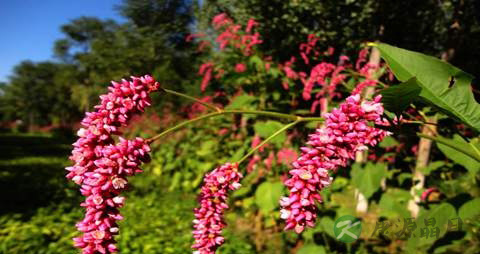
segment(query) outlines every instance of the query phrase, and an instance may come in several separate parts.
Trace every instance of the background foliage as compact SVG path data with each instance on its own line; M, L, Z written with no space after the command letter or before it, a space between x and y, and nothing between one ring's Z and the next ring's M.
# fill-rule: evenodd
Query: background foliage
M432 146L428 166L418 167L419 125L399 125L392 129L393 136L384 140L377 149L370 151L367 163L357 162L337 172L332 187L322 192L324 201L316 228L308 230L301 235L282 231L283 223L279 218L278 199L286 191L281 183L292 159L317 124L301 124L294 130L279 136L252 157L244 167L249 173L242 182L243 187L234 193L227 217L226 243L219 253L395 253L400 252L477 253L480 243L478 216L480 162L471 156L480 148L476 136L479 129L478 105L470 89L471 75L480 76L478 49L480 9L476 1L373 1L369 0L325 1L234 1L226 0L212 1L126 0L116 9L128 20L122 24L93 17L80 17L61 27L65 37L56 41L54 47L55 61L34 63L29 61L18 63L7 84L0 84L0 114L3 133L0 139L0 253L74 253L70 239L76 235L74 224L81 218L80 195L73 185L63 178L73 132L84 111L92 110L109 81L151 72L165 87L185 92L227 109L259 109L306 115L318 115L319 111L310 112L312 102L301 98L303 87L299 80L288 80L288 90L282 86L286 79L282 66L295 54L298 59L299 45L312 33L320 37L319 50L325 51L332 45L335 49L332 55L323 57L325 61L336 62L340 55L349 55L355 61L365 42L377 40L444 59L466 72L411 52L410 61L394 64L400 51L385 44L377 46L397 78L392 81L384 76L380 80L394 85L383 91L387 108L391 113L417 119L438 119L438 142ZM254 143L269 136L283 125L282 121L246 115L213 118L171 135L155 144L152 163L145 166L145 172L133 179L118 240L122 253L184 253L190 251L192 211L203 175L221 163L240 159ZM205 112L205 107L159 93L151 110L134 121L126 134L149 137L175 123ZM220 49L214 42L220 32L211 26L212 17L224 11L238 24L245 26L251 17L261 24L255 28L263 40L249 56L234 48ZM419 196L426 188L436 188L437 193L419 207L417 237L397 236L391 233L401 230L403 219L412 217L408 208L417 171L425 176L425 184L414 195ZM360 240L348 245L334 239L333 224L336 218L347 214L361 218L363 230ZM199 65L214 61L216 70L224 69L225 75L211 80L205 92L199 88L203 78L198 73ZM425 218L433 218L441 229L439 239L418 237ZM392 226L390 234L372 234L380 221L400 221L398 230ZM337 89L343 97L362 79L353 75ZM457 217L464 219L464 229L450 232L445 231L448 220ZM368 207L366 214L357 212L358 192L366 198ZM442 89L452 75L457 80L449 96ZM297 60L295 70L309 72L312 66ZM190 42L184 41L187 34L206 34ZM208 41L213 47L197 50L202 41ZM237 63L245 64L245 72L234 71ZM329 103L329 108L336 106L342 98L333 98Z

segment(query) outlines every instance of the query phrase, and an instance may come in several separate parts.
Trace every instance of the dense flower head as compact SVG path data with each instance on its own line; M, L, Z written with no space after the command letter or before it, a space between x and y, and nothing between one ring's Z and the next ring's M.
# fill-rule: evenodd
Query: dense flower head
M260 38L260 34L256 32L252 33L254 28L260 24L258 22L252 19L248 20L245 30L243 31L241 25L235 24L231 18L230 19L226 13L222 13L217 15L212 19L212 23L214 28L221 31L215 40L218 43L220 50L223 50L230 46L241 50L243 54L247 56L253 54L253 47L263 42Z
M320 38L317 36L313 34L309 34L307 38L307 42L305 43L301 43L299 46L300 54L306 65L310 63L309 58L312 53L313 57L318 57L320 53L315 49L315 47L317 43Z
M84 233L82 236L74 239L75 246L83 249L83 253L87 254L92 253L108 253L117 251L113 237L120 232L116 221L123 219L119 212L118 208L122 207L125 201L124 197L120 196L121 192L127 188L127 177L135 174L141 172L139 166L144 162L150 161L149 154L150 148L142 138L137 138L133 140L127 140L121 139L118 145L109 145L103 148L101 152L102 157L93 162L98 168L93 172L88 172L84 174L84 179L81 189L81 193L86 196L86 201L80 204L87 210L84 219L76 225L78 230Z
M237 189L241 186L240 182L242 175L238 170L238 164L227 163L210 172L204 177L204 181L199 198L200 207L194 209L195 215L193 236L194 234L195 242L192 246L193 249L196 249L195 254L214 254L217 248L223 244L224 238L221 234L223 229L226 225L223 216L225 209L228 209L227 200L228 192Z
M212 22L213 26L217 29L221 27L232 23L233 22L228 16L226 13L221 13L212 18Z
M122 82L112 82L108 94L100 96L101 103L95 107L95 112L87 112L85 117L81 123L83 127L77 133L79 139L73 144L74 148L70 157L74 164L72 167L67 167L68 173L67 177L80 185L86 172L94 172L98 167L93 163L96 159L101 158L101 152L104 147L113 143L112 135L121 135L120 127L125 126L134 114L143 112L147 106L151 105L150 93L159 89L160 85L150 76L147 75L142 77L132 77L132 81L122 80Z
M212 77L212 73L214 69L214 65L212 62L208 62L201 65L198 74L203 76L201 84L201 90L202 92L205 91Z
M306 227L314 227L318 209L315 203L323 200L318 192L332 183L328 172L346 166L348 161L354 158L357 151L368 149L367 146L374 146L390 133L372 126L372 124L384 125L388 124L381 117L384 108L380 102L381 97L377 96L373 101L362 101L359 94L349 96L339 107L325 114L325 125L309 136L308 147L301 147L302 154L296 161L292 163L293 169L289 171L290 177L284 183L290 191L289 197L284 197L280 199L281 211L281 218L286 220L286 230L293 229L298 233L302 232Z
M123 219L118 210L124 203L125 198L119 195L126 187L128 182L126 177L142 171L138 168L142 162L148 162L150 149L146 141L140 138L132 140L126 140L120 137L120 142L115 146L113 136L121 134L120 127L127 125L129 120L136 114L144 111L151 103L149 94L159 89L160 85L150 76L132 77L132 81L113 82L109 88L109 93L100 96L101 101L94 112L87 112L81 123L83 127L76 133L80 138L73 144L74 148L70 157L74 165L66 168L69 172L66 177L81 186L80 191L86 198L82 205L86 210L85 218L77 224L77 229L83 233L82 237L74 238L75 246L83 249L83 253L109 253L117 251L113 237L118 233L118 227L115 221Z
M303 98L306 100L310 100L312 90L315 84L324 85L326 85L326 79L329 75L330 74L334 72L337 67L333 64L326 62L321 62L312 69L311 72L310 76L307 81L304 82L304 90L302 94ZM336 84L342 82L340 81L334 80Z

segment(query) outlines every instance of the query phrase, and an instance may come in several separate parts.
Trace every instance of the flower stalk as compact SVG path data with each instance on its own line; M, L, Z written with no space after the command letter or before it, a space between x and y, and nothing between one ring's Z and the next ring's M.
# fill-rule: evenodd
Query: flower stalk
M266 139L254 148L252 149L243 157L236 163L240 164L241 163L251 155L263 146L272 139L283 132L299 123L301 120L302 119L297 119L297 120L286 125L281 128Z

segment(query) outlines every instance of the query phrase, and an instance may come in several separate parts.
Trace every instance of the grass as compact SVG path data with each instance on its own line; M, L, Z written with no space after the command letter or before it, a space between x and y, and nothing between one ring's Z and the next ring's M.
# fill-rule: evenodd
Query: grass
M27 218L33 214L37 208L47 206L75 194L67 189L64 167L69 163L67 158L71 146L67 140L45 135L40 135L2 134L0 137L0 204L0 215L15 213L19 213Z

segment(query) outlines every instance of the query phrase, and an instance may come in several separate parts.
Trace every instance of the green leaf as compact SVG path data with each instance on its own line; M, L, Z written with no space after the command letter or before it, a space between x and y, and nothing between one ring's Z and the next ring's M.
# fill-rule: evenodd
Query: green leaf
M255 66L258 71L263 71L265 67L263 66L265 66L262 59L257 55L254 55L250 57L249 61L250 63L255 65Z
M389 188L382 196L379 203L380 212L380 216L384 216L388 218L398 217L403 218L407 218L411 216L407 208L408 201L412 198L409 192L405 190L397 188Z
M236 151L232 157L231 157L229 161L237 161L243 157L246 153L246 148L244 147L239 148L241 149L236 150Z
M301 247L296 253L299 254L325 254L326 252L325 248L322 246L311 243L310 244L306 244Z
M336 191L340 190L345 187L349 184L349 180L346 178L340 176L336 176L338 177L335 177L330 187L330 188L332 191Z
M404 181L412 178L412 174L411 173L403 172L405 173L400 173L397 178L398 180L398 182L401 186L404 182Z
M389 136L385 137L379 144L379 147L384 148L385 148L397 145L399 143L393 138L394 137Z
M247 95L240 95L236 97L235 97L227 107L224 108L228 110L237 109L248 109L254 107L254 103L257 102L257 98L253 96Z
M408 239L407 244L407 249L412 253L416 253L416 251L422 251L423 254L436 240L434 237L421 237L421 228L427 228L431 229L437 227L440 229L439 238L440 238L446 233L449 220L456 218L457 214L455 208L451 204L447 203L443 203L436 205L431 205L430 209L423 212L416 220L416 228L413 232L412 236ZM426 226L425 223L426 219L431 219L429 218L434 218L436 222L434 226Z
M283 124L277 121L275 121L269 120L271 121L261 122L256 122L254 125L254 129L256 133L257 134L264 139L267 138L273 134L284 126ZM271 142L273 142L277 144L279 144L283 143L286 139L286 133L282 132L271 140Z
M476 101L471 90L471 83L473 76L437 58L419 53L399 48L384 43L374 44L380 50L382 58L386 61L397 78L401 81L406 81L415 76L421 89L420 96L426 101L436 106L446 113L460 120L478 131L480 130L480 106ZM455 83L451 84L452 76Z
M427 167L419 168L416 169L421 172L423 174L428 176L430 173L442 167L446 164L444 161L433 161L435 162L430 162ZM458 154L458 151L454 151L457 152ZM439 145L441 144L436 144Z
M203 157L208 155L215 151L215 147L218 145L217 141L213 140L208 140L204 142L203 142L200 147L196 152L197 155Z
M462 205L459 210L459 217L463 220L471 219L476 217L476 216L480 215L480 210L478 209L480 206L480 198L476 198L476 199L471 200Z
M443 152L445 156L453 161L458 164L466 168L470 173L475 174L480 170L480 162L472 159L471 157L462 152L455 149L450 146L437 142L438 148ZM464 139L458 135L454 135L453 139L449 139L448 141L458 147L462 147L464 149L471 149L473 153L475 153L474 149Z
M400 115L420 93L421 89L415 77L413 77L405 82L398 85L392 86L384 89L380 92L382 96L382 102L385 108L385 109L398 115Z
M367 163L363 170L360 164L356 163L358 164L353 164L351 174L353 184L367 199L371 197L379 188L381 183L381 179L386 175L386 168L384 164L378 163L380 164Z
M268 213L272 211L278 207L280 198L284 192L284 188L282 183L278 181L279 182L265 182L259 185L255 193L255 202L260 209L264 213Z
M480 162L480 154L473 148L473 144L474 143L470 144L466 142L460 142L457 140L450 139L440 136L432 136L426 135L419 133L417 133L418 136L432 140L447 147L452 148L452 151L457 151L469 156L469 157L474 159L479 162ZM448 157L448 154L445 155Z

